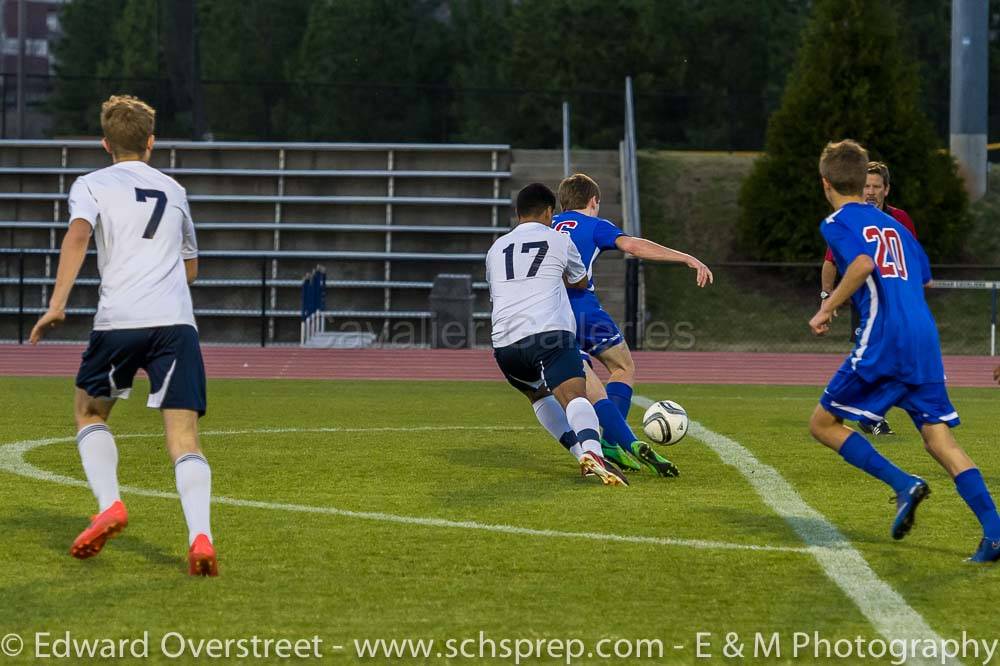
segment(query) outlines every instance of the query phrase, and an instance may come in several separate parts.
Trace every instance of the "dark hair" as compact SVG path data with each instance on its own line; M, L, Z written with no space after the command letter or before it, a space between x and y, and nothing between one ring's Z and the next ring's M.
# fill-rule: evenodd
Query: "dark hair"
M877 174L881 176L885 187L890 185L890 175L888 167L884 162L878 161L870 161L867 166L867 174Z
M869 159L867 151L858 143L849 139L845 139L839 142L832 142L827 144L822 153L819 164L819 169L821 176L827 179L834 190L843 196L854 195L862 195L865 184Z
M516 213L519 219L542 216L546 209L551 208L554 212L556 204L556 198L552 190L542 183L531 183L519 191L516 201Z

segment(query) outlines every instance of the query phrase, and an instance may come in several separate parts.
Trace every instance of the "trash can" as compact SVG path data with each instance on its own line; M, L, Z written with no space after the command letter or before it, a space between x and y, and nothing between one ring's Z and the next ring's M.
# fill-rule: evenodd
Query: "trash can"
M472 290L472 276L467 274L438 274L434 281L430 297L430 309L432 313L431 344L433 348L455 349L471 347L474 343L475 333L473 318L473 310L474 296Z

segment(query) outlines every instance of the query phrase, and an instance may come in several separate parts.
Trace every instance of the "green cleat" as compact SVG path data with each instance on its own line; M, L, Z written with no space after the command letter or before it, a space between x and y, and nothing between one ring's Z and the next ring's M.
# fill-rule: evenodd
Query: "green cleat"
M611 444L602 438L600 442L605 459L611 462L623 471L642 471L642 466L639 461L620 446L615 444Z
M632 446L637 458L652 471L658 475L664 477L679 477L679 470L671 461L661 456L649 445L645 443L636 441Z

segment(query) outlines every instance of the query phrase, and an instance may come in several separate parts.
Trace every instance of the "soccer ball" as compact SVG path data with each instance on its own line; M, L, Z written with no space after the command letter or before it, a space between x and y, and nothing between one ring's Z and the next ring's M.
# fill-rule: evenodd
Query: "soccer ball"
M687 413L683 407L677 403L669 400L663 400L652 404L646 411L643 417L643 428L645 433L653 442L664 445L672 445L678 443L687 433L689 421Z

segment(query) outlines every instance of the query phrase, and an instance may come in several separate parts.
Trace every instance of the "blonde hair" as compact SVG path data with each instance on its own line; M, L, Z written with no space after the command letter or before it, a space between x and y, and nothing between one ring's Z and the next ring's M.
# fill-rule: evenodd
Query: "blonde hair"
M826 145L820 157L819 166L820 175L827 180L836 192L844 196L853 195L862 195L866 181L869 159L867 151L858 143L850 139L846 139L839 142L831 142Z
M564 179L558 187L558 195L560 207L562 211L579 210L586 208L591 198L596 197L600 201L600 189L596 181L582 173L576 173Z
M114 154L131 153L142 155L146 151L149 137L154 131L156 112L150 105L131 95L113 95L101 105L101 124L104 134Z

